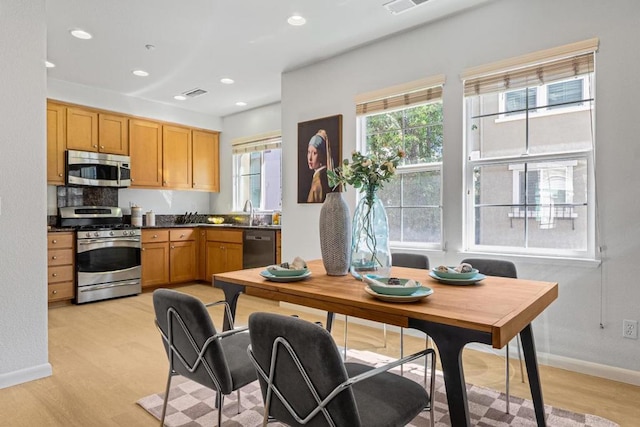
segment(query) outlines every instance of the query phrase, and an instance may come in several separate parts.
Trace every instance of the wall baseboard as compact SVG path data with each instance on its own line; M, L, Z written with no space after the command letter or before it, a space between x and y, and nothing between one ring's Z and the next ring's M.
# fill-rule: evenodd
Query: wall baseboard
M538 352L537 356L539 364L597 377L629 384L636 386L640 386L640 372L612 366L546 353ZM281 306L325 317L327 312L289 303L281 302ZM500 356L504 356L504 350L498 350L486 345L471 343L466 348L493 354ZM363 325L378 329L382 329L382 324L380 323L352 317L349 317L349 322ZM421 331L405 329L405 334L419 337L424 335ZM517 351L515 343L510 346L510 356L517 358ZM386 326L389 331L398 332L400 327L390 326ZM336 314L336 319L344 319L344 316Z
M52 367L50 363L43 364L11 372L0 374L0 389L5 388L35 380L50 376L52 375Z

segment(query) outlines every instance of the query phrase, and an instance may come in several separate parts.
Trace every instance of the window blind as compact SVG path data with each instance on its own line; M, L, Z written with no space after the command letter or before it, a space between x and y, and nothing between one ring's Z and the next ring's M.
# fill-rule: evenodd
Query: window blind
M272 133L243 138L239 138L232 141L232 154L240 154L280 148L281 146L281 137L280 132L274 132Z
M440 75L396 86L373 92L362 94L356 96L356 115L364 115L374 113L378 113L387 110L392 110L418 104L436 101L442 99L442 89L444 82L444 75Z
M597 49L598 43L597 38L586 41L538 52L528 55L478 67L465 71L462 76L464 83L464 96L470 96L498 92L540 85L589 73L594 72L594 54Z

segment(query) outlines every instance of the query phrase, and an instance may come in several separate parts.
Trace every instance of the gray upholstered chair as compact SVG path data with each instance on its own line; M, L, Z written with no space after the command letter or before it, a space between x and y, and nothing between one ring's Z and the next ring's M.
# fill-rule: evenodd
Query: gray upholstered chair
M477 258L469 258L461 261L461 262L470 264L480 272L485 275L512 278L517 278L517 270L515 264L509 261L501 260ZM505 348L506 352L506 361L505 370L506 379L505 384L506 406L506 412L509 413L510 392L509 389L510 374L509 351L509 344L507 344ZM521 352L521 345L519 335L516 334L518 355L520 364L521 378L522 382L524 382L524 373Z
M425 409L431 411L430 418L433 427L433 397L435 358L431 348L377 368L357 363L344 363L333 339L328 331L312 323L293 317L269 313L252 313L249 318L251 345L247 350L257 370L265 406L263 427L271 417L292 426L347 426L351 427L404 426ZM386 371L394 367L428 354L432 361L430 392L414 381Z
M256 373L246 351L250 341L247 327L234 329L232 324L229 331L217 332L206 307L223 304L229 313L228 305L223 301L205 305L198 299L190 295L167 289L159 289L153 292L153 301L156 318L156 325L160 331L169 362L169 370L161 420L161 427L164 422L172 377L179 374L216 391L216 406L218 410L218 426L220 426L224 396L238 390L238 413L240 409L239 388L256 380ZM231 319L230 312L227 317Z

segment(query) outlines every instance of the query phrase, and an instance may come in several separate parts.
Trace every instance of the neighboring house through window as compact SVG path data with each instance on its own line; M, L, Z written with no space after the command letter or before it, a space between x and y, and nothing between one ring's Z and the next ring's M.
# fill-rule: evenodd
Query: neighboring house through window
M362 96L366 101L357 102L359 146L362 152L377 151L384 147L395 149L403 149L407 155L396 170L396 176L378 191L378 195L385 206L389 222L391 246L400 247L417 247L438 249L442 248L442 209L441 205L443 132L442 109L442 76L417 82L410 88L403 86L404 91L389 89L386 96L381 98Z
M595 253L594 114L594 55L598 40L591 40L505 61L497 68L487 65L466 72L464 78L466 126L465 184L467 197L465 204L465 249L470 251L595 258Z

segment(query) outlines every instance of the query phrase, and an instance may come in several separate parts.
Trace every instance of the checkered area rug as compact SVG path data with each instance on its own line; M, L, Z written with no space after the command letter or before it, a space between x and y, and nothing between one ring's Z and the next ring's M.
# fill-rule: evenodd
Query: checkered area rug
M217 421L217 413L215 409L215 392L185 378L178 376L173 379L165 422L167 427L184 427L215 426ZM511 396L510 414L505 414L506 402L506 395L494 390L473 385L467 385L470 416L472 425L479 426L536 426L534 409L531 401ZM225 396L222 417L224 427L247 427L260 426L263 418L263 402L259 385L257 381L244 387L241 391L240 414L237 410L237 393ZM619 425L595 415L580 414L545 405L547 424L554 427L615 427ZM436 377L435 414L436 427L450 426L445 389L442 377L438 373ZM387 363L393 359L367 351L348 350L348 360L377 366ZM163 403L164 393L158 393L143 398L136 402L155 417L160 418ZM404 376L419 382L423 381L424 366L416 364L406 364L404 368ZM429 426L429 412L422 412L408 427ZM283 426L279 423L269 423L270 427Z

